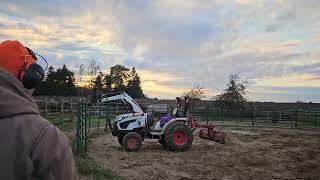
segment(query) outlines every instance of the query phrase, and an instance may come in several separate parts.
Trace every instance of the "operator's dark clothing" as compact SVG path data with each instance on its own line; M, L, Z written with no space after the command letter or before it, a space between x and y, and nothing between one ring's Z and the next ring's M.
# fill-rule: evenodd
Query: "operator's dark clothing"
M69 142L65 135L61 132L53 125L39 115L39 111L36 103L23 87L23 85L12 75L0 68L0 180L32 180L36 179L47 180L73 180L77 179L77 174L75 165Z

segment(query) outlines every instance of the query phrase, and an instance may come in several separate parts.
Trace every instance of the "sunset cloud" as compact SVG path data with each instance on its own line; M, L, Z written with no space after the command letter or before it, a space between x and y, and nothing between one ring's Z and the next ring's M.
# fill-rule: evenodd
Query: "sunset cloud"
M320 16L319 12L320 4L318 0L301 1L297 0L216 0L192 1L172 0L150 1L143 0L129 1L85 1L79 0L62 1L58 0L48 1L33 0L29 1L16 1L2 0L0 4L0 40L17 39L26 45L45 56L53 66L60 66L66 63L71 69L76 71L80 64L87 64L90 58L94 58L99 62L104 72L108 72L110 66L120 63L129 67L136 67L141 76L143 89L150 97L173 98L181 94L192 87L195 82L201 84L207 88L207 99L217 93L224 90L229 73L239 73L250 82L249 93L249 99L253 100L274 101L293 101L300 100L320 102L320 96L312 92L320 89L319 79L320 75Z

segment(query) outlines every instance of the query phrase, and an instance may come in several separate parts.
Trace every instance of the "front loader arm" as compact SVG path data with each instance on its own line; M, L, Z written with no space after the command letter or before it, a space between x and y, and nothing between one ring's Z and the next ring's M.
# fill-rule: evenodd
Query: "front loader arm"
M103 103L111 101L119 100L124 101L131 105L132 109L135 113L143 113L142 109L141 108L138 104L139 103L136 103L134 99L132 99L129 95L124 92L121 93L113 96L108 97L104 97L99 101L102 103Z

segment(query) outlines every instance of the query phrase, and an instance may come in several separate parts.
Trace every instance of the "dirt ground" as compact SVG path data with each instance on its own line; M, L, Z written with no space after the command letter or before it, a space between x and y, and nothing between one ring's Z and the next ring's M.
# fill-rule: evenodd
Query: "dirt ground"
M109 134L97 137L93 139L89 147L89 155L99 164L103 167L126 179L232 179L264 179L268 180L273 179L320 179L320 131L261 128L223 128L223 131L227 132L228 136L226 144L221 144L203 139L198 138L198 133L194 132L194 141L191 149L186 152L171 152L166 150L155 140L144 140L141 151L128 153L118 144L117 138Z

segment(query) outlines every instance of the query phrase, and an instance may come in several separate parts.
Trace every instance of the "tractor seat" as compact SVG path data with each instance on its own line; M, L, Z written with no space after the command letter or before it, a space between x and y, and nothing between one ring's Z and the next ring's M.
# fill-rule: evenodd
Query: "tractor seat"
M172 116L176 118L180 117L184 117L184 113L182 108L175 108L172 113Z
M149 127L151 127L154 123L154 112L150 112L152 113L148 113L147 118L146 126Z

